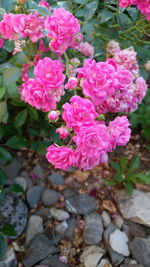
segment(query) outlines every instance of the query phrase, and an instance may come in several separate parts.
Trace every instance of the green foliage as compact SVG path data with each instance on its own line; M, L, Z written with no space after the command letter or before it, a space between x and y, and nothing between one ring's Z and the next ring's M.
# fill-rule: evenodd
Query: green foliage
M115 171L115 174L113 180L105 180L105 184L108 186L113 186L117 184L118 183L120 183L125 187L129 194L132 193L132 192L134 188L134 184L138 183L150 185L150 171L145 173L138 172L138 168L140 167L140 160L138 156L134 156L134 157L129 163L126 157L123 157L121 158L119 163L118 163L111 161L110 163L112 167Z

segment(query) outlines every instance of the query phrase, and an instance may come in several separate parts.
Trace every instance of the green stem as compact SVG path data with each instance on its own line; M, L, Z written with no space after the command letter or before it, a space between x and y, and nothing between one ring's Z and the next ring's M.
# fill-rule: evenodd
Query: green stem
M66 52L65 51L64 55L66 63L66 74L69 78L69 59Z

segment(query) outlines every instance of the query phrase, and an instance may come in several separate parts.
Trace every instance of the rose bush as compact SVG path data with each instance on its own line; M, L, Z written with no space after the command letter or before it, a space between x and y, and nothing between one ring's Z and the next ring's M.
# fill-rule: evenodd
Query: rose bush
M137 58L139 56L133 46L121 48L125 32L129 30L122 20L123 16L135 22L131 14L134 10L143 24L143 28L147 34L147 22L138 12L134 6L130 9L119 9L119 3L122 8L135 4L149 20L147 13L148 5L143 10L137 1L113 1L110 5L107 0L99 4L101 25L108 30L107 23L116 19L123 31L119 28L121 46L118 41L111 41L112 37L110 33L106 34L94 30L95 21L91 21L98 6L98 1L91 2L97 7L91 12L91 3L84 7L88 12L79 14L81 8L80 4L84 6L85 1L75 1L75 12L72 2L68 1L69 6L61 7L60 1L54 6L45 1L23 1L17 0L16 13L2 8L2 14L0 25L1 40L0 44L2 51L8 50L6 56L9 60L1 65L0 121L5 124L1 126L1 138L4 138L4 129L10 138L6 141L6 145L15 148L21 148L27 145L25 137L27 131L32 141L32 147L39 151L47 146L46 158L56 167L65 170L72 166L85 170L91 169L98 164L108 162L108 153L118 146L125 146L129 140L131 135L130 124L126 115L118 116L112 121L104 121L102 114L122 112L126 114L135 111L145 96L148 87L146 81L141 75L141 70ZM4 147L2 157L11 157L10 153ZM10 121L15 117L14 125L10 128ZM32 120L36 120L35 129L31 126ZM34 136L40 137L40 142L34 141ZM142 33L137 26L136 36ZM13 110L16 106L16 114L7 112ZM78 19L84 17L86 24ZM120 10L116 17L113 11ZM22 126L28 125L23 132ZM148 41L143 38L146 45ZM42 140L43 136L47 139ZM98 47L95 42L99 43ZM105 3L107 8L104 8Z

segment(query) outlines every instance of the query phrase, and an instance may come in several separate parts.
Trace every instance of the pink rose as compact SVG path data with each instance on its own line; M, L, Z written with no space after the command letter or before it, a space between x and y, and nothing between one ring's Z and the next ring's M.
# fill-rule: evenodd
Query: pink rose
M53 95L49 93L47 89L40 80L36 79L28 79L21 87L20 91L21 95L21 99L37 109L41 109L45 112L49 111L52 109L56 109L56 103Z
M56 129L56 133L59 133L60 134L60 138L64 139L68 137L69 136L69 132L67 131L68 130L63 127L61 127Z
M137 0L119 0L120 4L120 7L123 8L133 5L137 3Z
M1 37L0 39L0 50L2 48L4 44L4 41Z
M94 47L87 42L82 42L74 49L76 49L80 52L85 56L89 57L93 57L94 53Z
M46 57L42 59L38 61L38 62L34 69L34 74L49 88L49 90L59 89L59 88L63 87L64 79L65 81L65 76L63 73L63 66L60 60L53 60L50 58Z
M120 117L116 117L115 120L111 121L108 126L108 132L110 133L111 139L111 144L113 150L117 145L120 146L125 146L128 142L130 138L131 134L131 132L130 127L129 129L130 124L126 116L122 116Z
M67 103L63 105L64 113L63 111L62 117L63 119L66 123L67 128L71 128L73 127L75 132L78 132L81 126L88 126L95 125L95 119L98 115L96 112L94 107L91 101L87 99L82 98L79 96L73 96L70 101L72 103Z
M15 34L14 27L14 19L15 15L10 13L7 14L5 13L2 20L0 22L0 33L4 39L15 40L17 40L17 35Z
M61 112L53 110L51 111L50 111L48 115L48 119L52 121L57 121L59 117L59 113Z
M66 49L72 45L76 34L80 31L80 26L77 19L69 12L67 11L63 8L57 8L59 9L55 9L52 16L48 16L45 23L45 27L48 32L47 35L53 41L50 41L50 46L54 51L54 52L62 54L64 53Z
M40 6L44 6L50 10L50 7L49 3L43 0L41 1L40 1L38 5Z
M76 88L78 83L78 79L75 77L70 77L66 85L65 84L65 89L72 89Z
M52 145L47 148L47 152L46 157L49 162L55 166L55 168L62 169L62 170L66 170L70 167L75 165L75 159L74 152L71 148L63 147L58 147L54 145Z

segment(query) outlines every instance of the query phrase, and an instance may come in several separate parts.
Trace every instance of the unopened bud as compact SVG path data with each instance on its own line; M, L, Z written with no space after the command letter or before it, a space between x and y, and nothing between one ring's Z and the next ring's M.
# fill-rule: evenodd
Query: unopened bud
M146 62L148 63L145 64L145 69L149 72L150 72L150 60Z
M105 120L105 116L102 114L101 114L96 118L100 121L104 121Z
M53 121L57 121L59 117L60 113L61 112L53 110L49 112L48 115L49 120Z

